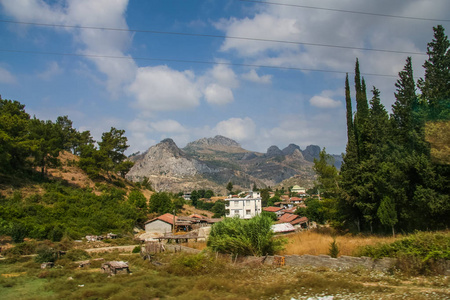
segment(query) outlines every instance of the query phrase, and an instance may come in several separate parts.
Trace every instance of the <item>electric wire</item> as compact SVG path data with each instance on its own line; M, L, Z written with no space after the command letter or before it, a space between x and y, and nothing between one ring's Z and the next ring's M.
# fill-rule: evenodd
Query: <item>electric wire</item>
M153 61L171 62L180 63L206 64L213 65L222 65L243 67L262 68L270 69L291 70L307 72L333 73L338 74L352 74L353 72L333 70L293 67L277 66L243 63L238 63L215 61L189 60L180 59L162 58L139 57L125 56L100 55L94 54L65 53L61 52L53 52L35 51L4 49L0 49L0 52L29 54L40 55L56 55L61 56L82 57L95 58L118 59L134 60ZM361 72L361 75L368 76L385 77L396 78L399 76L387 74L366 73Z
M273 2L268 1L252 0L238 0L242 2L247 2L263 4L283 6L302 8L320 10L347 13L367 15L374 16L405 19L422 21L445 22L450 22L450 19L440 19L428 18L408 16L392 15L388 14L376 13L357 11L338 9L312 6L293 4Z
M140 29L113 28L109 27L82 26L72 25L26 22L7 20L0 20L0 23L7 23L27 25L35 26L63 28L86 29L96 30L115 31L123 32L144 33L168 35L175 35L186 36L230 39L243 40L278 43L302 45L307 46L323 47L332 48L347 49L365 51L392 53L412 55L428 55L424 52L406 51L360 47L316 43L293 41L270 39L235 36L189 33L182 32L164 31Z

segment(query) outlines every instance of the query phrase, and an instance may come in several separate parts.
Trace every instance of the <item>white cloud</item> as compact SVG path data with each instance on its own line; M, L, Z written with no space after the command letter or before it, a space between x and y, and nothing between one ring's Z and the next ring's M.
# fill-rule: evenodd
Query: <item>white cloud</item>
M136 106L140 109L150 112L155 111L177 110L189 108L199 105L199 101L201 93L195 82L194 74L189 71L181 72L171 69L166 66L158 66L156 67L144 67L138 69L135 81L129 87L129 91L136 97L137 101Z
M230 88L219 85L214 83L207 86L204 92L204 95L207 102L211 104L222 105L227 104L233 102L234 98L233 94Z
M10 84L15 83L17 82L16 77L6 69L1 67L0 68L0 82L2 83L6 83Z
M267 84L271 83L272 77L272 75L261 75L263 76L258 75L256 71L253 69L246 73L242 74L242 78L249 81L257 83Z
M62 74L63 72L59 65L56 61L53 61L49 63L47 69L37 75L40 78L47 81L51 79L55 76Z
M334 91L330 91L326 90L327 91L323 91L320 95L316 95L312 97L309 101L311 105L320 108L335 108L341 106L341 102L337 100L332 99L332 97L335 93Z
M247 141L255 137L256 130L256 126L254 122L251 118L247 117L245 118L232 118L219 122L214 129L216 133L235 140L241 142Z
M169 133L184 133L188 131L178 122L174 120L161 120L163 121L153 122L151 123L151 127L158 132Z
M99 0L95 1L85 0L72 0L60 1L51 5L41 0L19 0L15 1L2 1L1 3L6 13L20 21L49 23L84 26L121 28L128 29L125 18L125 14L128 3L128 0ZM78 51L83 54L127 57L124 52L129 46L132 40L132 35L125 31L121 32L104 30L78 29L68 28L70 29L55 29L58 30L65 30L73 35L74 39L81 47ZM137 67L135 63L132 59L113 59L89 57L87 59L91 61L95 64L99 71L106 75L106 80L105 85L113 97L117 98L121 93L125 85L129 84L134 77Z

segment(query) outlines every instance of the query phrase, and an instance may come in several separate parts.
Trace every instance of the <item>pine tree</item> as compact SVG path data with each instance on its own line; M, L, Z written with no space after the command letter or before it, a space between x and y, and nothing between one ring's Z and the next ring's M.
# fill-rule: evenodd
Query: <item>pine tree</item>
M450 43L447 36L445 35L443 25L439 25L433 28L434 32L434 38L428 45L427 49L428 59L423 66L425 69L425 78L418 81L418 85L422 93L422 97L429 105L431 118L436 119L444 119L448 120L450 117Z

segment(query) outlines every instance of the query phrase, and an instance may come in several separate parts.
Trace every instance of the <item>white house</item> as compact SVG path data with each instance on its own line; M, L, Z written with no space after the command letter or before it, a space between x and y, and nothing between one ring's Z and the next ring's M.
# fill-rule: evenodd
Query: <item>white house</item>
M230 195L225 201L227 201L226 210L227 210L226 217L231 217L238 216L243 219L249 219L261 213L262 209L261 196L259 192L255 192L251 191L245 198L235 198Z

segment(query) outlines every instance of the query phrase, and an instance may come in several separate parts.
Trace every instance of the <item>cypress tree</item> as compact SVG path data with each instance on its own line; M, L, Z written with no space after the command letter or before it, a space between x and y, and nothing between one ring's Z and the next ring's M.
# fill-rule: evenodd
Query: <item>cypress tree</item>
M450 116L450 43L447 36L445 35L443 25L439 25L433 28L434 32L434 38L428 45L427 49L428 59L423 66L425 69L425 79L419 78L418 85L422 93L422 99L428 103L430 111L430 117L434 119L444 119L448 120Z

